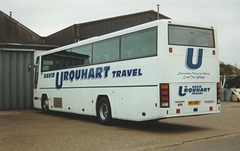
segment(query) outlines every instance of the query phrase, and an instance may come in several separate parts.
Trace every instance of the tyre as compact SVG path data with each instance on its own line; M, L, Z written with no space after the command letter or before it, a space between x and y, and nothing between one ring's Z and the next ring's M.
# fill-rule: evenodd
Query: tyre
M42 109L46 114L49 110L49 104L48 100L46 96L43 96L42 99Z
M97 117L99 122L104 125L109 125L111 122L112 121L111 108L109 101L107 97L101 97L97 105Z

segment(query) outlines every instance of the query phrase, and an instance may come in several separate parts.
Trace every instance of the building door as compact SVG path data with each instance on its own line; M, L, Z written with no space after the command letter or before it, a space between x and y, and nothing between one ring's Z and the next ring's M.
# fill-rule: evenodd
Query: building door
M19 109L28 109L33 107L32 99L33 97L33 69L30 71L28 71L28 66L29 64L33 65L34 59L34 52L32 51L1 51L0 49L0 110Z

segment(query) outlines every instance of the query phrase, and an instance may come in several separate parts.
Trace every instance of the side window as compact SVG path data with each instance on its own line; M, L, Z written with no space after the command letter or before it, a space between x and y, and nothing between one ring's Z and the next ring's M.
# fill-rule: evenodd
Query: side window
M76 57L77 58L75 63L73 64L76 65L84 65L91 64L92 55L91 51L92 49L92 45L84 45L86 46L77 47L72 49L71 51Z
M64 51L60 51L60 52L54 54L55 59L55 63L54 67L57 71L57 69L62 69L77 66L91 64L91 60L92 56L91 52L92 46L90 45L85 45L87 46L83 46L70 49Z
M92 47L91 45L87 45L85 46L77 47L75 48L62 51L48 55L43 56L42 67L42 71L46 71L62 69L76 66L83 65L91 64L92 52L91 54Z
M35 76L35 81L34 85L35 89L37 89L38 83L39 69L39 57L37 57L35 67L35 74L34 78Z
M120 38L118 37L116 38L114 38L98 42L93 44L93 63L97 63L106 62L110 61L119 60L119 42Z
M42 56L42 71L45 71L54 70L54 56L55 55L52 54L48 55Z
M42 62L41 71L48 71L55 70L64 69L77 66L86 65L94 63L101 63L119 60L122 59L127 59L143 57L152 56L157 55L157 27L152 28L136 32L121 36L93 43L94 44L89 44L57 52L48 55L42 56Z
M126 35L121 37L121 59L135 58L139 57L155 55L157 54L157 27L141 31Z

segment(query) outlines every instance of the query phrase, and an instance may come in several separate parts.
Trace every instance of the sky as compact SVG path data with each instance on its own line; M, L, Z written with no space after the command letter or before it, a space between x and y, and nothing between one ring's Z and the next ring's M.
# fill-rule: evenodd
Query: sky
M12 13L12 17L22 24L41 36L47 36L74 24L97 20L112 17L135 13L150 10L157 10L157 4L160 4L160 13L165 15L177 21L190 22L214 26L217 30L217 36L220 60L226 64L234 65L240 68L240 49L238 45L240 42L240 0L166 0L0 0L0 10L7 14L11 11Z

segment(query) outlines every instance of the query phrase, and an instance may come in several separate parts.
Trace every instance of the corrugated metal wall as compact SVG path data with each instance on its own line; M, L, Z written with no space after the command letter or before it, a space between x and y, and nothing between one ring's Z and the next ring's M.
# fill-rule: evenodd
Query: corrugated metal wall
M75 30L75 25L71 26L60 31L49 36L44 39L46 39L46 43L48 44L61 46L73 43L75 42L76 33Z
M120 17L118 17L110 19L106 19L101 21L97 21L88 23L79 24L80 26L79 34L80 36L80 40L83 40L91 37L98 36L116 31L127 28L135 26L141 24L149 22L157 19L157 17L156 13L148 12L144 12L146 13L140 13L136 15L131 15ZM161 18L163 18L162 15Z
M45 39L32 31L17 21L13 18L7 15L0 10L0 43L16 43L35 44L45 44Z
M29 72L28 71L28 64L32 64L33 66L33 58L34 52L28 51L1 51L0 49L0 110L19 109L25 109L32 108L33 104L32 105L33 91L33 71Z
M85 23L76 24L66 28L58 32L53 34L46 37L46 44L53 45L63 46L69 44L71 44L77 41L82 40L96 36L98 36L116 31L134 26L152 21L157 19L157 12L156 12L152 10L148 11L132 14L114 17ZM161 14L159 14L159 19L170 19L170 18Z

